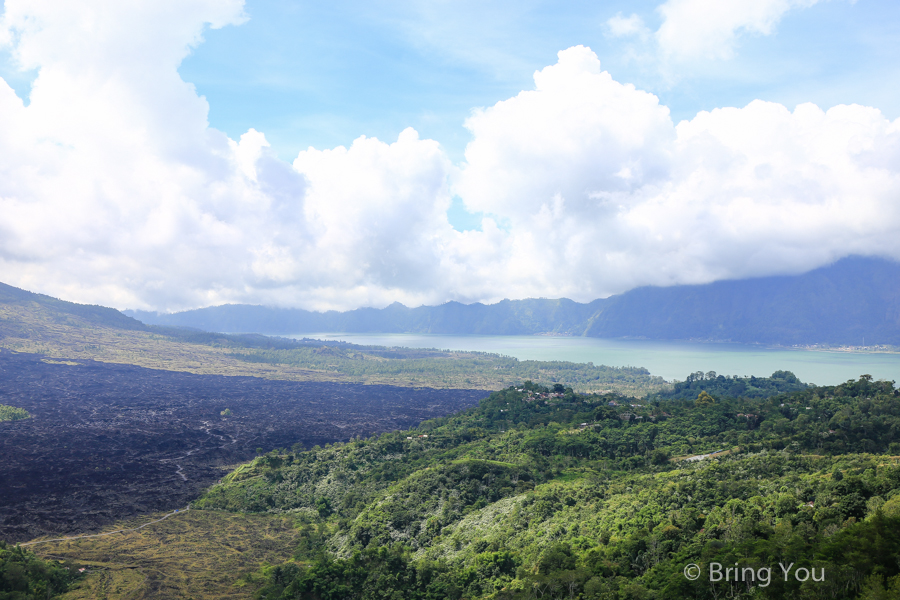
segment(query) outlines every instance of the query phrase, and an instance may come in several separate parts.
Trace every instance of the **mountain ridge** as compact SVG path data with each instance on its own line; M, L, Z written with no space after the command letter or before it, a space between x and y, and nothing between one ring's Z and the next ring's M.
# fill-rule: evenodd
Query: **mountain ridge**
M123 313L148 324L198 328L210 331L291 334L324 332L519 335L548 333L607 338L629 337L650 339L722 341L776 345L900 345L900 263L880 258L848 257L824 267L796 276L776 276L712 282L708 284L637 288L616 296L582 303L567 299L545 299L503 300L495 304L447 302L441 305L410 308L396 302L382 309L366 307L343 312L333 311L322 312L251 305L232 304L168 314L127 310Z

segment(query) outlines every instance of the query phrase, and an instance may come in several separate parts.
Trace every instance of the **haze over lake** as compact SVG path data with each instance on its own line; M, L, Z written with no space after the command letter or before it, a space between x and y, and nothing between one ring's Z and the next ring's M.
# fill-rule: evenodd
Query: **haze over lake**
M867 373L877 379L900 380L900 353L880 353L825 351L765 347L743 344L611 339L553 336L503 336L404 334L353 334L319 333L294 335L287 337L346 341L354 344L478 351L502 354L525 360L554 360L591 363L612 366L640 366L668 380L683 380L687 374L697 371L715 371L720 374L746 376L768 376L777 370L791 370L803 381L824 385L835 385Z

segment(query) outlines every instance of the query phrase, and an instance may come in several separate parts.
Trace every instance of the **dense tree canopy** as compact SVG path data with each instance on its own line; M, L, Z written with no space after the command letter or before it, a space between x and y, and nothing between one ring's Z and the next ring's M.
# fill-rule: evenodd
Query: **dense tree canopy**
M78 567L70 563L62 564L58 562L43 560L19 546L10 547L0 540L0 600L42 600L66 592L71 584L79 577Z
M718 374L690 380L709 383L687 400L656 397L640 400L611 393L583 395L561 385L549 388L529 382L494 393L477 407L458 415L427 422L414 430L308 450L272 452L235 471L196 503L197 508L298 513L307 522L304 539L291 562L258 573L261 598L718 598L722 597L895 598L900 589L900 396L892 383L866 377L837 386L805 386L789 373L777 372L752 387L776 391L765 397L734 396L722 391ZM747 569L743 581L709 581L717 565L735 568ZM704 573L696 582L685 578L684 568L695 563ZM778 563L792 567L786 580Z

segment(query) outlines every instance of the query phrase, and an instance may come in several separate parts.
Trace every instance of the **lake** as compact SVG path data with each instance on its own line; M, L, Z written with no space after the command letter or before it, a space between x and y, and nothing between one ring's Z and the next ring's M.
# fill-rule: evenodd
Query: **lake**
M676 379L683 380L689 373L697 371L716 371L719 375L768 376L777 370L792 370L802 381L825 385L834 385L867 373L877 379L900 380L900 353L878 353L823 351L763 347L742 344L585 338L585 337L442 335L422 334L347 334L322 333L297 335L288 337L346 341L354 344L489 352L515 357L521 360L553 360L583 362L613 366L641 366L669 381Z

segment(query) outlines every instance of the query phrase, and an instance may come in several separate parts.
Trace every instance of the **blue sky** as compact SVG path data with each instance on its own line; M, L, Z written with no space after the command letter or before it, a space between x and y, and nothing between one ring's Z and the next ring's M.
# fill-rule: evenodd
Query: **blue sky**
M291 160L308 145L323 149L349 144L361 134L391 141L404 127L414 126L422 136L439 140L453 160L460 160L470 136L462 124L472 108L488 106L530 87L533 72L555 62L556 52L577 44L591 47L614 78L658 95L676 120L693 118L698 111L727 106L743 106L756 98L792 106L805 101L826 108L847 102L879 107L891 120L900 116L900 3L881 0L831 0L787 11L769 35L749 32L738 36L733 58L726 60L699 60L663 71L650 42L612 37L605 24L612 16L637 14L652 32L660 26L659 2L367 2L341 0L330 3L249 0L245 7L248 23L205 32L205 41L183 62L179 73L210 101L210 124L235 138L251 127L262 131L282 159Z
M72 300L125 308L175 310L235 302L326 309L539 297L589 301L645 285L672 285L805 272L850 255L900 257L900 3L869 0L660 0L653 2L260 2L250 0L70 0L64 3L3 0L0 31L0 282Z

